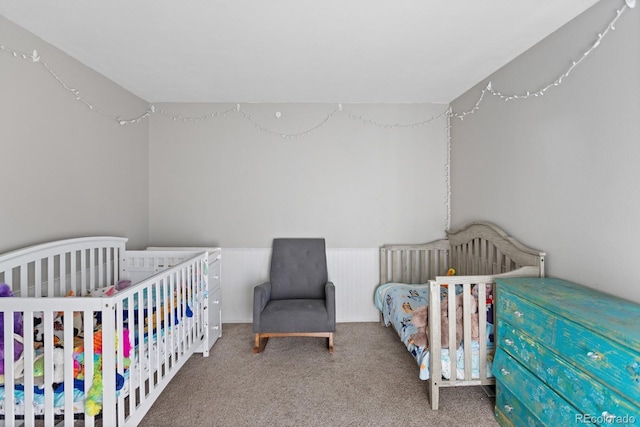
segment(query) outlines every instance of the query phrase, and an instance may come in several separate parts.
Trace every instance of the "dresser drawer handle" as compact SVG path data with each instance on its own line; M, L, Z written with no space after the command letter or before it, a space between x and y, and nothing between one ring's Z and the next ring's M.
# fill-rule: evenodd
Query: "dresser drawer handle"
M523 313L519 311L515 311L514 314L516 317L520 318L524 317L524 314Z
M219 304L220 302L220 301L216 299L216 300L213 301L213 304Z
M601 360L603 357L603 355L597 352L591 351L590 350L587 354L587 357L594 361Z
M512 346L514 343L514 341L508 338L504 339L505 344L508 346Z
M506 376L510 375L510 371L506 370L508 369L502 368L501 369L501 373Z
M221 277L218 275L214 275L214 277L213 275L214 279L218 279Z
M504 407L504 408L508 414L509 413L514 409L511 405L505 404Z

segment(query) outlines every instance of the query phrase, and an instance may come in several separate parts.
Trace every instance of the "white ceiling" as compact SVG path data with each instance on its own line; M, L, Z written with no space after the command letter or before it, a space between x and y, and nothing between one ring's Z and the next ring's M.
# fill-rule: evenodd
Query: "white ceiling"
M423 102L448 103L592 5L595 0L211 0L0 0L0 15L28 30L149 102L319 102L406 103Z

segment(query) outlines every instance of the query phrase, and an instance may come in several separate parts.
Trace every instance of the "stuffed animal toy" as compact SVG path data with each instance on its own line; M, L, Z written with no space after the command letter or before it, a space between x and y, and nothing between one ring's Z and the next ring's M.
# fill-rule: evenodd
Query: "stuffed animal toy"
M61 347L55 347L53 350L53 384L54 390L61 383L64 381L64 349ZM44 376L45 367L45 363L44 354L40 354L34 361L34 377L39 377Z
M418 331L411 336L410 338L416 346L421 347L427 346L428 339L426 326L428 319L428 305L420 305L417 309L413 311L413 315L411 319L411 323L416 327Z
M102 394L103 387L102 372L102 355L98 353L94 366L94 370L92 384L86 396L85 407L85 411L88 415L95 416L101 412L103 403Z
M456 316L456 337L455 348L457 349L461 344L463 336L463 294L461 293L456 295L456 306L455 310ZM448 314L447 300L446 299L441 302L441 332L442 348L449 348L449 329L450 321ZM479 330L478 307L476 298L472 295L470 299L471 325L471 339L476 341L479 337Z
M87 296L94 297L104 297L108 296L109 297L114 295L117 291L116 286L112 285L95 289L91 290L88 291Z
M18 312L13 312L14 332L14 361L19 361L23 351L23 323L22 314ZM0 311L0 374L4 374L4 361L5 357L4 346L4 313ZM12 297L13 294L9 285L4 283L0 283L0 297Z

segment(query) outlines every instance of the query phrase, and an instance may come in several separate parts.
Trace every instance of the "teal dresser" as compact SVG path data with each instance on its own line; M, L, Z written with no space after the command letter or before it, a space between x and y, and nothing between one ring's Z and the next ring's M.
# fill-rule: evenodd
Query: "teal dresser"
M496 278L497 328L497 349L492 369L496 379L496 397L495 416L501 426L629 425L640 426L640 305L593 290L564 280L547 278Z

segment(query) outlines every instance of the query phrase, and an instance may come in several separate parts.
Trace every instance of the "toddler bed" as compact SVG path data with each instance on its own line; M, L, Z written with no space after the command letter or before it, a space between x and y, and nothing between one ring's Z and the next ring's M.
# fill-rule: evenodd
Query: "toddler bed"
M208 287L208 253L191 251L125 251L126 238L112 237L86 237L41 244L0 255L0 330L0 415L6 425L65 424L120 426L138 424L168 383L195 351L208 355L207 299Z
M487 222L473 222L458 230L447 232L447 238L424 244L386 245L380 248L380 283L375 292L375 305L381 312L381 319L386 326L392 325L419 366L420 378L428 381L429 396L432 409L439 409L439 387L496 384L491 372L491 362L493 355L493 326L495 322L493 315L494 278L522 276L543 277L545 253L527 247L508 235L495 225Z

